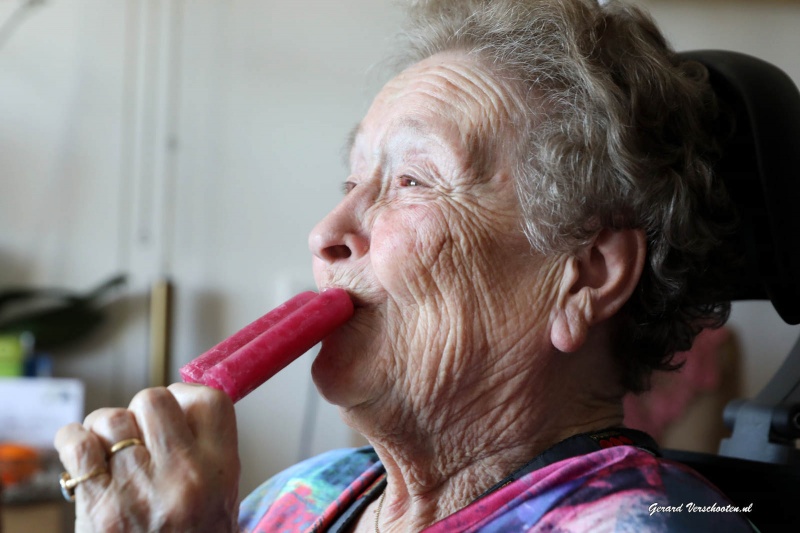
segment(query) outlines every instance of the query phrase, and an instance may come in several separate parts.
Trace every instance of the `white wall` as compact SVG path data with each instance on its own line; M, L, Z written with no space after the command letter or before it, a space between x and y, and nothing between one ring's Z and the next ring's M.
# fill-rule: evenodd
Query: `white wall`
M397 12L371 0L281 2L254 0L229 3L209 2L188 4L184 12L180 116L180 155L176 178L177 187L173 271L182 288L176 352L183 361L291 294L313 285L306 235L321 216L339 200L340 183L346 178L340 152L347 132L357 123L369 100L364 91L368 68L379 60L397 21ZM275 469L295 462L301 453L300 418L307 398L310 355L239 404L240 449L247 465L243 474L242 489L247 490ZM329 406L319 406L324 409L314 450L350 444L351 437Z
M109 327L91 342L58 357L57 372L84 377L89 387L88 408L126 404L135 391L147 385L146 295L149 285L166 274L176 287L173 376L180 365L294 292L312 284L305 236L313 225L339 198L338 185L345 176L339 152L346 133L361 118L375 85L367 90L368 69L386 54L402 16L392 2L371 0L50 0L26 17L0 51L0 286L22 283L86 288L113 272L124 271L132 276L124 305L118 306ZM689 2L648 0L649 5L678 49L714 47L740 50L771 60L800 81L797 28L800 24L800 2ZM351 438L329 407L317 414L317 435L310 449L301 447L301 421L309 401L308 356L238 405L243 466L242 492L305 453L348 444ZM746 389L751 395L766 381L797 336L797 330L780 324L765 304L736 305L733 321L746 355ZM19 2L0 0L0 20L5 20Z
M0 164L4 194L0 195L0 285L33 284L87 288L113 272L128 272L131 280L124 304L117 307L112 324L96 339L56 358L56 372L85 378L88 387L87 408L126 404L135 392L148 384L146 302L148 286L165 275L173 280L176 293L173 377L179 366L295 292L313 286L306 234L338 199L345 174L340 151L346 135L366 109L368 69L381 59L399 18L396 10L371 0L295 0L291 2L254 0L51 0L28 14L0 51ZM353 437L329 406L321 406L307 379L311 353L237 406L243 462L242 493L304 454L350 445ZM301 441L303 417L314 415L317 431L310 443ZM7 19L19 2L0 0L0 21Z
M126 5L112 2L55 1L29 11L9 36L0 45L0 270L0 287L13 284L62 286L85 289L119 270L127 270L129 208L126 201L129 183L123 179L126 123ZM118 402L142 384L145 369L125 351L122 343L98 342L67 359L59 358L57 365L85 378L90 390L90 406ZM143 353L145 339L141 333L143 310L140 298L118 312L132 315L122 327L112 327L115 335L132 343L133 353ZM8 22L21 2L4 1L0 3L0 21Z

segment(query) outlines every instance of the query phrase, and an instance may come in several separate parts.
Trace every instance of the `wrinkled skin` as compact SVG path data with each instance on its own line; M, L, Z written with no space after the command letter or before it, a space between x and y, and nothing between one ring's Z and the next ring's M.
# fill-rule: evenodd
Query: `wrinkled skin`
M499 93L504 89L487 76L458 65L428 61L386 85L361 125L352 150L352 171L345 184L346 197L311 233L310 246L315 255L315 273L319 287L343 286L356 296L360 311L356 320L338 336L328 340L313 369L320 392L333 402L346 408L368 400L391 384L402 388L396 392L430 401L432 395L451 395L452 378L467 371L482 379L495 362L487 359L489 345L501 354L520 340L518 330L531 330L531 342L547 320L533 303L553 295L541 293L539 271L544 259L535 257L521 229L519 208L508 166L475 155L479 137L507 135L495 113L483 112L496 104L507 117ZM457 83L468 85L469 91L456 91ZM334 348L340 337L348 349ZM462 123L464 117L475 117L475 122ZM522 297L509 300L511 293Z
M357 299L356 318L325 341L312 369L317 387L328 400L341 407L345 421L368 437L387 469L389 485L381 517L381 531L417 531L465 506L494 483L550 445L574 433L621 422L620 396L602 328L592 333L596 352L565 355L561 351L580 352L590 327L618 309L599 295L621 262L608 258L609 243L644 247L641 236L601 233L594 248L573 256L544 256L534 253L525 237L512 175L515 118L521 106L511 84L505 83L485 66L457 54L438 54L412 67L384 86L357 130L351 152L351 172L345 183L345 198L310 234L317 285L346 287ZM373 514L365 511L356 531L374 531Z
M76 533L227 531L235 531L239 470L235 416L232 403L222 392L196 385L174 384L168 387L144 390L135 396L127 409L115 408L100 409L88 415L83 424L72 424L60 429L54 442L66 470L76 476L101 466L109 471L76 487ZM141 439L145 445L127 447L107 458L107 452L114 443L133 437Z
M351 149L351 169L341 203L314 228L309 239L319 289L336 286L348 289L356 304L355 318L325 340L312 369L315 383L326 399L339 406L346 422L369 438L388 472L388 486L380 520L381 532L418 531L464 507L491 486L549 446L573 434L621 423L621 390L609 343L609 322L634 290L644 259L644 236L638 231L600 231L589 245L571 255L542 256L533 252L525 239L512 174L519 95L486 66L458 54L440 54L414 65L386 85L359 126ZM239 467L233 406L224 394L199 386L175 385L141 392L127 409L97 410L83 424L63 427L55 441L65 468L74 476L106 463L111 471L78 486L76 530L82 533L116 531L234 531ZM138 436L146 445L127 448L107 459L106 452L115 441ZM357 523L355 531L374 531L375 501Z

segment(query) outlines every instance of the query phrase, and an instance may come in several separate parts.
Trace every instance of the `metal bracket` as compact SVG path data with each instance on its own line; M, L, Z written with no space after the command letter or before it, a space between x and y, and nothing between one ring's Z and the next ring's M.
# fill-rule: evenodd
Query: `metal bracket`
M720 455L764 462L783 464L800 464L800 451L797 447L797 441L800 437L800 339L798 339L785 361L764 389L753 400L736 400L728 404L724 413L725 425L733 431L730 437L722 440L719 450Z

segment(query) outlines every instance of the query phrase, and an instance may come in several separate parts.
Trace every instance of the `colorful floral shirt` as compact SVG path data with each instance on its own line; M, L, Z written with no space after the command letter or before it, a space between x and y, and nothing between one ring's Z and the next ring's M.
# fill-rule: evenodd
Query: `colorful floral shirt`
M427 529L424 533L467 532L496 533L503 532L657 532L754 531L745 516L747 510L737 513L725 496L692 470L678 463L666 460L633 446L616 446L560 461L534 471L484 497ZM338 516L366 494L373 485L383 477L384 470L373 450L368 447L329 452L291 467L265 483L246 498L240 507L240 529L248 533L326 533Z

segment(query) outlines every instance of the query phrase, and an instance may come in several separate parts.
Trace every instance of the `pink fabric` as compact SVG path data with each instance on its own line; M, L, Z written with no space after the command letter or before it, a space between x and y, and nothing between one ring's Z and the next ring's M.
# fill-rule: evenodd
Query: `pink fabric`
M675 372L657 373L653 379L653 389L643 394L638 395L628 394L624 400L625 418L624 422L626 426L644 431L660 441L669 425L681 417L698 394L715 390L720 386L719 350L732 334L725 328L703 330L697 337L691 350L676 354L675 362L684 362L683 368Z

